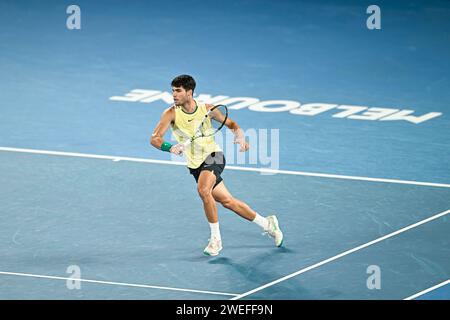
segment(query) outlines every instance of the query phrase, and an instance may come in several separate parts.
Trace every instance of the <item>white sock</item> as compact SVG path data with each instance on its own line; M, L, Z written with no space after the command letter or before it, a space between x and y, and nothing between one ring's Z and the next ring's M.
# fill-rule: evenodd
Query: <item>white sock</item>
M257 212L256 215L253 221L255 223L265 230L269 229L268 228L268 222L267 218L260 216Z
M209 223L211 231L211 238L215 237L216 239L221 240L221 236L219 226L219 222L215 223Z

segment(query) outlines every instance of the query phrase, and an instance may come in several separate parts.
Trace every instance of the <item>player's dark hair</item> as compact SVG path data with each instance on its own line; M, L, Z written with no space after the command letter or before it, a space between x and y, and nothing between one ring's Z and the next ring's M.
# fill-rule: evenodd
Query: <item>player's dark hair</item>
M196 83L194 79L194 78L189 75L179 75L172 80L171 85L171 86L176 87L183 87L186 91L188 90L192 90L193 93L196 86Z

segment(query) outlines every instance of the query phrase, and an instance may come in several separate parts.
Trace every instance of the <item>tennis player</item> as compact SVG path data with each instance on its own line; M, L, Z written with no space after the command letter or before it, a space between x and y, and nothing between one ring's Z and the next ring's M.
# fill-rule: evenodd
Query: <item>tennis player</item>
M225 166L225 158L223 152L212 136L199 138L193 141L191 146L185 147L184 143L187 138L194 136L195 131L212 105L202 103L194 99L193 95L196 85L195 79L188 75L179 75L171 82L174 104L163 112L160 120L153 131L151 139L151 145L163 151L172 153L180 156L184 154L186 158L189 171L194 177L197 183L197 191L203 203L205 214L210 226L211 234L208 245L203 251L205 255L216 256L222 249L222 241L219 226L216 202L246 219L253 222L259 226L275 240L275 246L280 247L283 242L283 234L279 227L278 219L275 215L264 217L258 214L244 202L233 197L227 189L221 176ZM249 150L249 145L245 140L244 134L236 122L227 117L225 124L234 134L235 138L234 143L240 145L240 153ZM162 139L170 125L178 144L173 145Z

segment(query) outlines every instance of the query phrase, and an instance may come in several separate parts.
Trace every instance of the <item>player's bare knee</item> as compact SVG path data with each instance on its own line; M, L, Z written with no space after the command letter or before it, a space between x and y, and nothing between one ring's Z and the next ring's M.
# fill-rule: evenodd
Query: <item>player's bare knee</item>
M203 186L198 186L197 189L199 196L203 199L209 198L211 195L212 190L210 188Z
M222 206L227 209L231 209L235 207L236 201L237 200L231 197L229 197L221 201Z

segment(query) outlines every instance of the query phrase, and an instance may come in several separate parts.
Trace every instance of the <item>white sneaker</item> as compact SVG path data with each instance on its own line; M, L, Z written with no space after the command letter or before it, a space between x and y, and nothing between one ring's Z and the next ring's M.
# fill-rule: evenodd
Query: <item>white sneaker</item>
M205 255L212 256L217 256L222 249L222 241L214 237L213 236L210 240L209 238L209 242L207 246L204 250L203 252Z
M278 247L282 246L283 242L283 234L279 227L278 219L275 215L271 215L271 216L266 217L269 223L268 224L268 229L264 231L269 234L269 235L275 239L275 245Z

